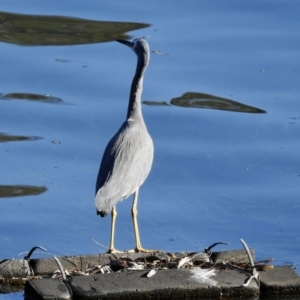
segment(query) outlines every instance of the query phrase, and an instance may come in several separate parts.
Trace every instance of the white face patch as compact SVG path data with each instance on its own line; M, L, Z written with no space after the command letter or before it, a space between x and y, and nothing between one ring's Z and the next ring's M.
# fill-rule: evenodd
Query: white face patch
M134 39L133 42L133 48L135 48L136 47L138 42L139 42L140 39Z
M134 53L135 51L135 50L139 41L139 39L134 39L132 43L134 44L130 47L131 49L131 51L132 49Z
M216 286L218 283L217 281L211 278L211 277L216 276L216 271L214 270L209 270L197 268L195 268L190 270L191 274L191 275L190 279L199 283L208 285L212 286Z
M144 47L143 44L144 46L145 42L144 38L137 38L132 41L133 45L133 49L137 48L138 47Z

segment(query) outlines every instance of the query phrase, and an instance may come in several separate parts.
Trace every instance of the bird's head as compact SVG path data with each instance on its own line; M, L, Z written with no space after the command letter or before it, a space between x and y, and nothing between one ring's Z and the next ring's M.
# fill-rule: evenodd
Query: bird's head
M116 41L125 45L126 45L134 51L138 57L143 56L149 57L150 55L149 45L148 45L147 41L143 38L136 38L138 39L134 39L132 42L130 41L118 39Z

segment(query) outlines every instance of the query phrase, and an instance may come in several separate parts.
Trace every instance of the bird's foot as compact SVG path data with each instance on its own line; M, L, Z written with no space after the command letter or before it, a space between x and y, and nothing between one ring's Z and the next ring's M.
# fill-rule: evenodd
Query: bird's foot
M114 248L110 248L107 252L108 254L123 253L124 253L124 251L120 251Z
M135 247L135 249L129 250L124 251L127 253L155 253L160 252L160 253L164 252L161 250L153 250L145 249L141 247Z

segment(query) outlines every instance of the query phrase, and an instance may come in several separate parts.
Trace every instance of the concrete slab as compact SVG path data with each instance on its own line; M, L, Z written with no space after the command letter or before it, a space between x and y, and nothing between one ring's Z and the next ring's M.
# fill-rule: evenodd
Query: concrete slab
M5 260L0 260L0 277L7 278L18 277L22 278L23 277L30 276L31 272L30 267L27 260L21 259L23 260L11 259L3 259Z
M221 270L194 268L195 269L160 270L153 276L149 278L146 276L149 271L129 271L117 273L99 274L95 275L74 277L70 279L69 283L72 289L74 298L83 299L138 299L146 297L156 299L174 297L181 299L188 297L218 298L227 296L232 298L237 297L253 297L259 295L259 289L255 281L251 281L247 287L242 287L242 285L250 275L234 270ZM39 294L42 299L63 299L65 290L58 294L58 284L56 288L54 280L46 279L42 280L33 280L26 283L25 290L25 295L32 296ZM56 291L52 298L49 298L49 291ZM39 282L43 282L42 287ZM46 285L49 280L49 286ZM58 281L61 287L62 283Z
M57 264L53 258L41 259L30 259L29 262L22 260L0 260L0 279L3 275L9 278L2 277L2 283L8 284L11 278L19 281L28 274L40 275L44 279L33 279L25 283L25 296L29 296L34 299L123 299L127 298L134 299L139 299L143 298L156 299L172 298L176 299L193 298L203 298L208 299L224 297L232 299L254 297L260 294L268 297L277 296L300 296L300 278L294 270L287 266L260 271L260 289L254 279L247 287L242 286L250 276L248 272L233 267L234 264L242 268L247 268L249 259L244 250L214 252L209 255L205 253L194 254L180 253L173 254L167 253L144 254L134 253L87 255L62 257L58 258L64 269L69 271L73 276L66 282L49 278L58 268ZM168 269L160 269L151 277L147 277L149 265L152 269L154 261L156 265L164 266L168 265ZM106 273L92 274L87 268L100 270L97 266L108 265L111 269ZM193 257L193 262L177 269L179 261L189 258ZM143 262L142 270L130 270L129 262L134 262L133 266L138 266L138 261ZM75 276L84 273L89 272L89 276ZM115 267L117 261L117 270L122 270L117 273ZM255 252L251 250L253 257Z
M25 287L25 296L29 296L33 298L34 299L45 299L49 300L51 299L62 300L71 299L72 294L67 287L64 282L63 282L59 280L49 278L47 279L38 279L30 281L31 282L26 282Z
M300 278L293 268L287 266L282 266L272 269L259 272L260 273L261 289L261 293L265 295L271 296L278 295L295 295L300 296Z

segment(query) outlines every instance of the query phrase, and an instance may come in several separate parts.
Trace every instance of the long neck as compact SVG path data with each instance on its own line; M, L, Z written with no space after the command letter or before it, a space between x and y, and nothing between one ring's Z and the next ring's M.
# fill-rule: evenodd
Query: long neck
M143 86L143 76L148 63L148 59L146 55L143 55L138 57L137 65L136 70L131 86L127 115L127 119L142 116L141 111L141 97Z

